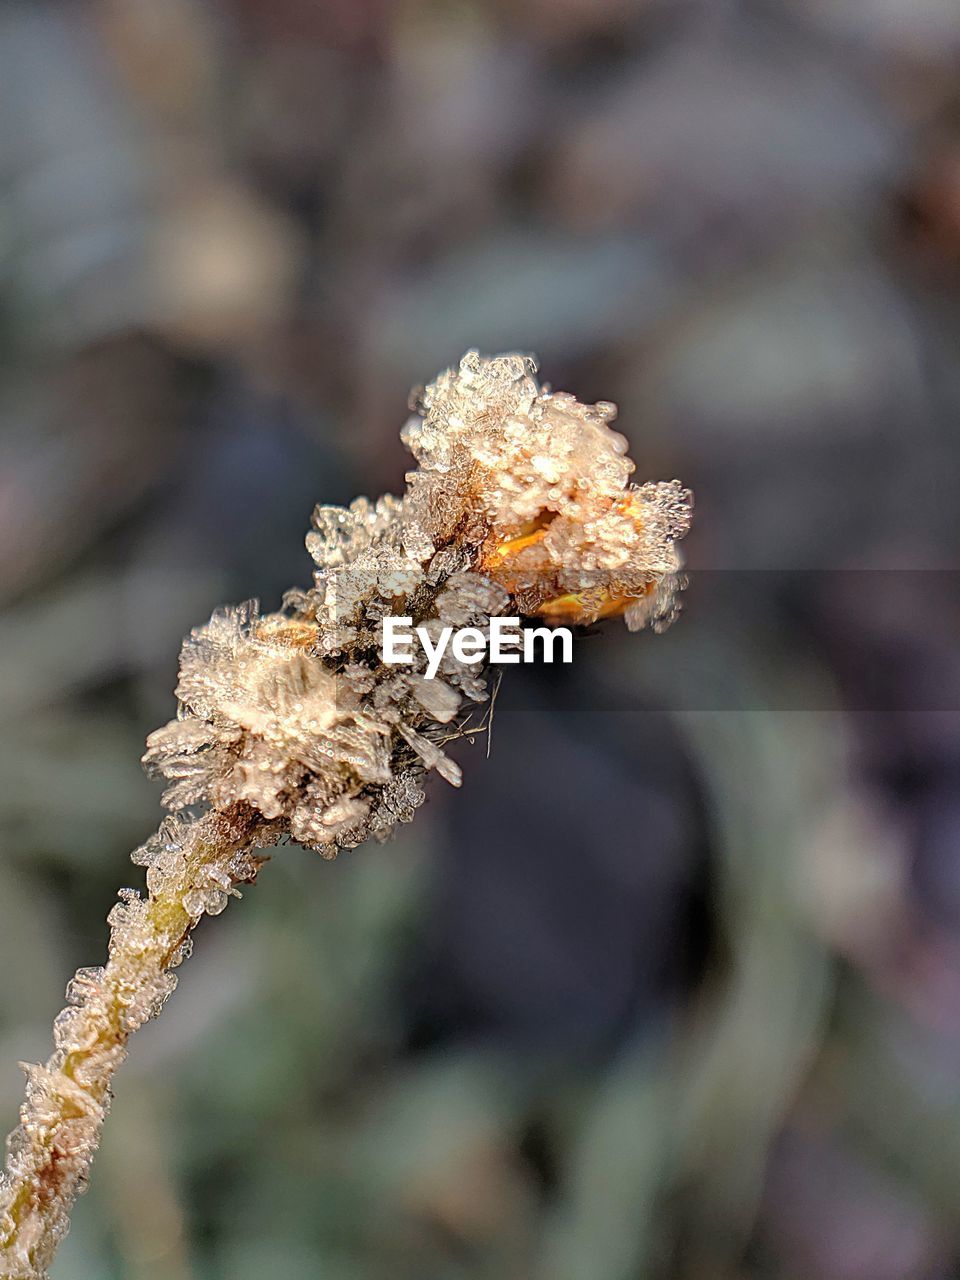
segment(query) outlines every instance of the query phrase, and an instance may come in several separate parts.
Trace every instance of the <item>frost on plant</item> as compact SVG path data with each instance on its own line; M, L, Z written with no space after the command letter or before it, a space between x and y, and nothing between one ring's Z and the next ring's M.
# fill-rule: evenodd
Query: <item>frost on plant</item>
M514 613L573 625L621 614L630 628L663 628L673 618L680 562L675 544L689 527L691 496L676 482L632 485L626 440L611 429L614 405L587 405L539 386L533 360L513 355L487 359L472 352L418 395L401 436L416 460L404 497L316 508L306 545L316 564L311 587L289 592L281 613L262 615L254 602L219 612L186 640L181 657L178 717L149 737L143 763L166 782L164 801L171 814L132 859L146 868L146 894L124 889L110 915L111 943L106 967L79 971L67 990L68 1005L54 1025L55 1050L46 1065L27 1068L27 1091L0 1185L0 1279L22 1280L44 1276L86 1178L110 1096L110 1082L131 1033L159 1011L177 981L173 971L189 952L191 931L204 914L218 914L262 865L256 851L289 836L329 857L413 819L430 770L458 786L461 770L443 749L488 697L487 674L446 654L436 680L425 679L423 658L402 669L383 663L383 617L408 615L437 635L445 625L489 630L490 617Z

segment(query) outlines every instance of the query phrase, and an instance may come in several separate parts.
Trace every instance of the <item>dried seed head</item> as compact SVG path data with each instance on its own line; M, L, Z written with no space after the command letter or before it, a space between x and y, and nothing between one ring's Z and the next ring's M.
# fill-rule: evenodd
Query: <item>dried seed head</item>
M179 718L149 737L145 764L169 782L164 800L172 810L203 804L220 810L242 801L328 856L408 819L422 798L421 776L432 768L456 786L460 774L439 745L488 694L483 672L445 656L439 680L424 681L422 664L399 670L382 662L382 621L385 615L415 615L427 628L489 626L490 617L512 612L575 625L622 614L630 627L666 625L674 613L680 561L675 544L689 526L691 497L678 483L631 485L627 441L610 427L616 408L610 404L587 405L539 387L534 360L516 354L487 359L472 351L422 392L401 436L417 460L404 498L358 499L347 508L319 506L306 542L316 566L312 588L289 593L286 613L260 617L254 603L220 613L187 639L181 659Z

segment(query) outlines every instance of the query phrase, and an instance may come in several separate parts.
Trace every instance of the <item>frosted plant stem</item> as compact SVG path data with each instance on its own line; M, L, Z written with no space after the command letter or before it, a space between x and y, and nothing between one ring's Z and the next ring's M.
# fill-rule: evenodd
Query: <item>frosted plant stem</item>
M199 918L222 911L239 884L254 880L262 860L253 852L287 836L328 858L412 821L424 797L423 780L431 771L458 787L462 771L442 746L470 732L472 704L489 702L487 671L453 655L429 672L422 654L398 669L383 654L385 617L419 618L434 640L445 630L468 627L488 641L493 617L509 615L577 626L621 615L631 629L663 629L676 613L682 558L675 546L690 524L692 496L675 481L634 485L626 439L611 429L615 405L588 405L539 385L533 359L516 355L486 358L473 351L418 393L401 436L417 460L402 498L356 499L348 508L317 506L306 542L315 563L312 587L287 592L282 612L262 615L255 601L221 611L187 637L181 654L177 717L148 737L144 765L167 782L163 800L171 815L133 858L147 869L147 897L125 888L112 912L107 967L79 971L68 988L68 1005L55 1021L55 1052L46 1065L27 1067L27 1095L0 1180L0 1280L41 1280L69 1223L69 1209L84 1186L110 1097L110 1083L132 1033L157 1013L177 982L172 970L186 957Z
M171 971L188 955L192 931L204 913L220 911L239 883L252 882L262 861L251 850L271 842L269 828L252 808L239 805L225 812L214 811L191 823L164 823L158 834L134 857L148 864L148 895L144 898L126 889L110 915L109 960L104 968L80 970L68 986L68 1003L54 1025L55 1050L45 1065L26 1066L27 1088L19 1128L9 1137L5 1171L0 1177L0 1277L4 1280L41 1280L68 1226L70 1208L84 1188L110 1098L112 1076L125 1057L129 1036L158 1012L177 980Z

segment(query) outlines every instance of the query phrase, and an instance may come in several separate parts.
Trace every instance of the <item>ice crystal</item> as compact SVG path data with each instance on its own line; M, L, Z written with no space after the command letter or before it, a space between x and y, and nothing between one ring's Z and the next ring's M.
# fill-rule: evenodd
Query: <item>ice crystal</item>
M410 821L424 798L423 779L432 770L456 787L462 775L443 745L466 730L472 707L489 699L485 673L445 652L436 679L425 679L425 656L400 669L382 662L383 617L413 616L435 640L444 626L489 628L491 617L514 614L576 624L620 614L631 628L666 625L674 614L680 559L675 545L690 524L690 495L676 483L632 485L626 440L611 429L614 405L587 405L539 386L534 361L516 354L487 359L473 351L419 394L401 436L416 460L404 498L358 499L347 508L317 506L306 542L316 567L311 587L290 592L280 613L262 615L254 601L222 611L188 637L181 656L177 717L148 738L144 766L167 783L163 799L171 814L132 858L146 869L147 895L125 888L110 914L111 938L107 966L77 972L54 1030L55 1052L45 1065L30 1067L20 1127L11 1135L0 1190L0 1279L41 1278L69 1224L69 1210L86 1179L109 1100L109 1085L131 1033L159 1011L176 984L175 968L189 955L191 930L203 916L219 914L261 866L255 851L287 835L328 857Z
M244 801L269 820L281 819L297 839L329 855L395 825L383 790L399 772L435 770L456 786L460 773L431 735L431 728L456 722L467 704L487 698L486 681L472 668L445 657L440 679L425 681L422 666L398 671L381 663L382 617L414 614L434 635L444 626L488 626L490 617L511 612L582 624L616 612L634 627L671 618L680 560L675 545L689 523L690 497L676 482L633 486L626 439L611 429L614 405L582 405L570 395L540 389L533 360L519 355L485 359L473 351L421 393L401 435L417 461L404 498L358 499L347 508L317 506L306 545L317 565L312 588L289 595L286 612L261 617L253 603L217 615L187 640L181 661L179 717L149 738L146 767L168 780L165 802L174 810L204 803L220 809Z

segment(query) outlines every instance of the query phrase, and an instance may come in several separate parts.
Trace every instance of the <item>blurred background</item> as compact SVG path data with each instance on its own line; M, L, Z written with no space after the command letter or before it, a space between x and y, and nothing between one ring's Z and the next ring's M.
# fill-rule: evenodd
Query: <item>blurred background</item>
M134 1042L93 1180L54 1274L79 1280L944 1280L960 1276L960 602L955 573L960 542L960 8L942 0L6 0L0 22L0 1132L13 1126L22 1086L16 1061L44 1059L68 973L101 959L116 886L141 881L125 858L159 820L158 794L137 765L145 732L169 718L180 637L221 603L258 595L269 609L310 571L302 542L312 504L401 489L405 460L397 438L409 391L471 348L538 352L544 379L583 398L617 400L642 480L679 476L698 492L685 615L665 637L585 636L572 669L507 673L490 743L465 748L462 794L434 779L430 803L403 838L326 863L292 846L279 851L245 902L204 928L167 1013Z

